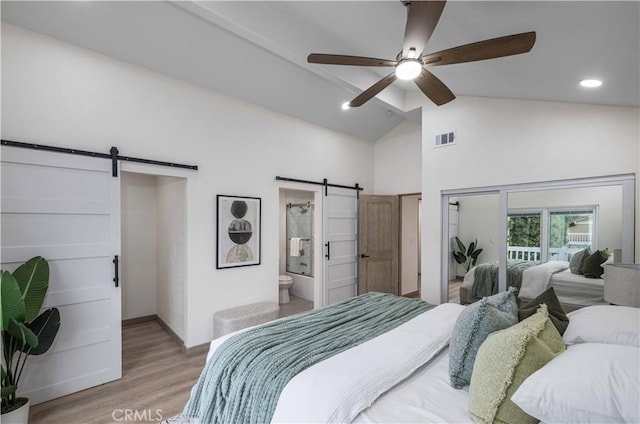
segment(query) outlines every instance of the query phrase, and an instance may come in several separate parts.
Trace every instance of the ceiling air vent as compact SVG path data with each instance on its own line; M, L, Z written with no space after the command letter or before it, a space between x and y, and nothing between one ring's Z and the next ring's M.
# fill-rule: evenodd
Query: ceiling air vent
M435 141L435 147L438 147L447 146L455 143L455 133L453 132L447 132L449 133L445 133L437 135L436 134Z

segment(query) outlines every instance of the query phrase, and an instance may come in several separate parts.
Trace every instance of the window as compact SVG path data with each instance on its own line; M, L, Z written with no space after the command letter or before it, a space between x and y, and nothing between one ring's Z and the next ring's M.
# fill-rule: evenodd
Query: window
M576 210L551 210L549 213L549 260L563 260L568 261L572 254L586 247L590 247L594 244L595 230L595 208L587 208Z
M585 248L595 245L595 238L596 206L575 208L550 208L528 211L509 211L508 215L507 238L507 258L511 260L544 261L553 260L568 261L573 253Z
M509 213L508 218L507 235L508 259L514 260L541 261L541 212L536 213Z

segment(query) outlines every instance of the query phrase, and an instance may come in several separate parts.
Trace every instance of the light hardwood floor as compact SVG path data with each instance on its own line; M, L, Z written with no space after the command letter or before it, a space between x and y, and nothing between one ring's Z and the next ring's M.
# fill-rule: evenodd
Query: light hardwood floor
M153 321L129 326L123 328L123 375L122 379L47 402L33 406L30 412L30 424L66 424L121 423L126 422L147 423L169 418L181 412L189 396L190 390L195 383L203 367L207 352L191 355L183 354L180 346L157 322ZM126 409L138 413L138 419L134 421L135 416L131 414L129 420L125 420Z
M138 423L155 423L181 413L192 387L196 382L205 362L206 352L187 355L169 334L155 321L150 321L123 327L123 378L119 380L33 406L30 412L30 424L92 424L133 422ZM280 318L313 308L313 302L291 296L291 303L281 305ZM131 411L127 420L127 410Z

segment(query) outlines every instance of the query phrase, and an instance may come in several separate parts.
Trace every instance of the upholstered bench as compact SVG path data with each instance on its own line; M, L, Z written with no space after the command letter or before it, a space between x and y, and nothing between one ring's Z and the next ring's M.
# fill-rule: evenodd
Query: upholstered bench
M279 318L279 304L268 302L261 302L218 311L214 313L214 339L229 333L255 325L264 323Z

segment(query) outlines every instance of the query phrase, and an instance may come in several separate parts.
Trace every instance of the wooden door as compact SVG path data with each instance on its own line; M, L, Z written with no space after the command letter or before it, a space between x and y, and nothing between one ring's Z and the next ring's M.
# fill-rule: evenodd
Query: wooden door
M357 257L358 241L358 203L356 190L332 187L328 187L326 195L323 199L323 237L325 253L324 260L323 305L326 306L356 296L357 292L358 261Z
M112 176L112 163L108 160L75 155L3 146L1 173L1 220L2 228L1 245L2 269L13 270L23 262L34 256L42 256L48 260L50 269L49 289L43 308L57 307L60 311L61 327L52 348L42 356L30 356L20 387L20 395L29 397L34 404L104 383L121 377L121 291L114 281L115 272L114 257L120 254L120 179Z
M397 196L361 195L359 205L359 279L358 286L360 294L372 291L399 294L399 271L398 267L399 259L398 255L399 235L399 200Z

